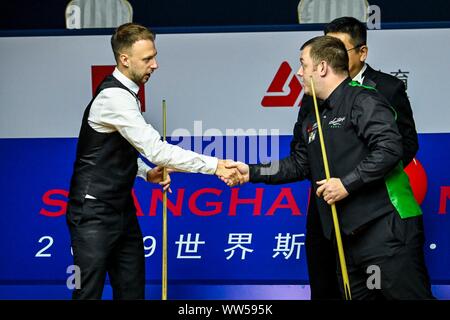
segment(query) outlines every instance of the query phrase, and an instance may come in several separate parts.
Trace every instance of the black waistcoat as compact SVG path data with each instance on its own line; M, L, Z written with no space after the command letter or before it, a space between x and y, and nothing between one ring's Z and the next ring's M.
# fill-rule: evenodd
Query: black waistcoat
M87 107L84 113L78 140L76 158L69 193L69 199L84 202L86 194L93 196L100 200L110 204L119 211L123 210L131 199L131 192L137 172L137 159L138 153L134 147L117 131L110 133L101 133L94 130L88 123L88 119L91 106L96 96L104 89L116 87L126 90L137 99L136 95L115 78L112 76L107 76L99 86L95 95Z

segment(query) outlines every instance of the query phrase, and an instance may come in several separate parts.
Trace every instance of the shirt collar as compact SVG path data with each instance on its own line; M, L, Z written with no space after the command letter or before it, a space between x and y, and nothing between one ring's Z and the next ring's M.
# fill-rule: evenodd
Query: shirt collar
M340 98L343 96L344 90L344 89L352 79L348 77L342 81L330 95L323 103L322 106L325 108L331 108L339 103Z
M113 73L113 76L129 89L135 93L136 94L138 94L139 88L139 86L134 82L127 77L116 68L118 67L116 67Z
M351 80L359 82L361 84L363 84L364 78L364 72L365 72L367 68L367 64L364 64L363 68L359 71L359 73Z

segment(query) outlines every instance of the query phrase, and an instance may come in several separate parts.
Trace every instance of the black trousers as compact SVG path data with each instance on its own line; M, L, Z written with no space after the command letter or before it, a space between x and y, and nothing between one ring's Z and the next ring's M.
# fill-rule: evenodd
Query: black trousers
M430 281L424 258L423 248L424 244L423 219L419 216L405 219L401 219L397 212L393 211L369 223L355 234L342 237L346 259L352 298L354 300L403 300L434 299L432 294ZM338 263L337 273L341 285L342 277ZM379 274L379 279L378 288L376 278ZM340 286L342 293L344 286Z
M336 252L333 241L326 238L323 233L320 219L314 197L314 193L311 195L309 205L307 219L305 244L311 295L311 300L342 300L340 288L336 274Z
M81 287L73 291L73 299L101 299L107 273L113 290L113 299L145 299L145 268L144 251L142 235L136 216L136 210L132 201L123 212L119 212L107 203L94 199L85 199L84 204L70 200L67 209L67 222L69 229L75 265L79 266L81 273Z

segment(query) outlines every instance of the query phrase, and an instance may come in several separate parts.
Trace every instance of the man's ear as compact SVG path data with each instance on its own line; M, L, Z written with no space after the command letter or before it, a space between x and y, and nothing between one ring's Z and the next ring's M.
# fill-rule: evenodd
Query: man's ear
M129 67L129 58L127 54L122 53L121 55L120 53L119 59L121 63L124 67Z
M359 52L359 58L361 62L365 62L366 58L367 60L368 52L368 47L365 45L364 45L360 47Z
M327 75L329 65L328 64L326 61L321 61L318 66L318 71L320 76L322 77L326 76L326 73Z

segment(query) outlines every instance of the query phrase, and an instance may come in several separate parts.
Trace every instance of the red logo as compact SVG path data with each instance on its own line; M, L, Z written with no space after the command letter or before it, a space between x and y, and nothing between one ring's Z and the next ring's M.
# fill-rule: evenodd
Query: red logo
M292 74L292 69L288 63L289 62L284 61L280 66L274 78L267 91L267 95L262 99L261 104L264 107L293 107L300 96L302 90L302 86L296 74ZM284 88L287 83L289 88L289 92L285 93ZM298 105L302 104L300 99L300 101Z
M92 90L92 94L94 95L99 84L103 81L105 77L112 74L115 68L115 66L96 66L92 65L91 68ZM141 103L141 112L145 112L145 91L144 86L142 83L139 88L138 96Z

